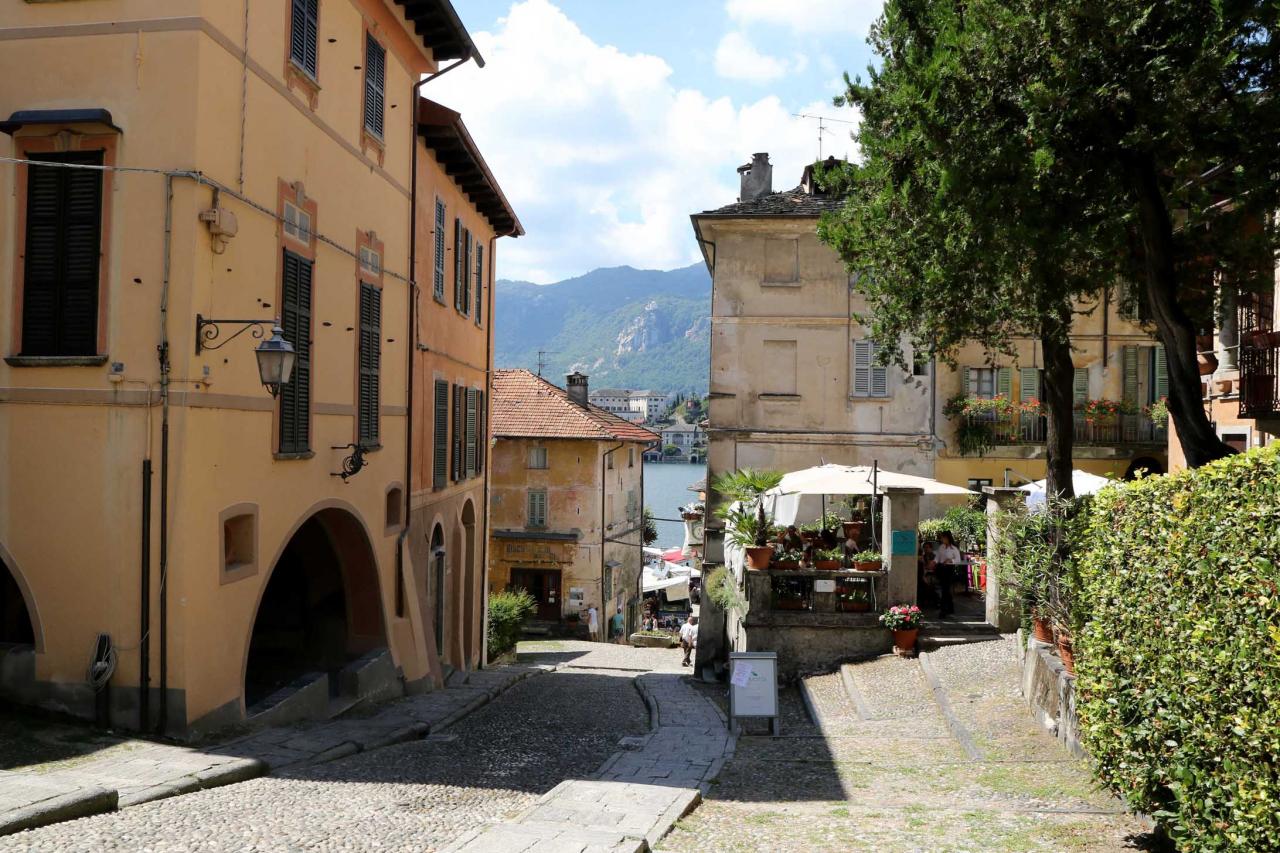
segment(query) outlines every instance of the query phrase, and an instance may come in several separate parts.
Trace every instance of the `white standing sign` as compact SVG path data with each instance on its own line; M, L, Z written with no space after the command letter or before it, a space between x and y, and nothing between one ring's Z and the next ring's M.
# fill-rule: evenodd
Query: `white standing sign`
M730 717L736 732L738 726L737 719L745 717L762 717L770 719L772 732L776 737L779 729L778 711L777 658L776 652L730 652Z

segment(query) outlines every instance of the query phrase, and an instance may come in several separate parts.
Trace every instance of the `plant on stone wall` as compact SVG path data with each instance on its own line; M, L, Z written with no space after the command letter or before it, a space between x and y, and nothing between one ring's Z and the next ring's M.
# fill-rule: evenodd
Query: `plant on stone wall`
M748 605L745 597L738 588L734 577L729 573L725 567L721 566L712 571L706 578L705 583L706 593L710 599L726 612L734 610L745 613Z
M513 648L517 642L524 622L536 612L537 606L536 601L530 593L522 588L494 593L489 596L488 609L488 636L487 643L489 658L495 658Z

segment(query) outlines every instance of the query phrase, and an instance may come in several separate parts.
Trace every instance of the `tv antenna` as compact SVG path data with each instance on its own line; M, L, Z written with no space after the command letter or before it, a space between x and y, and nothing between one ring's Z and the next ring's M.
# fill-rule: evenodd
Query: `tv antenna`
M560 351L555 351L537 350L537 375L541 377L547 365L545 355L556 354Z
M826 116L807 114L791 114L795 117L806 119L812 119L817 121L817 129L818 153L817 160L822 160L822 156L823 134L832 132L824 123L832 123L857 124L857 122L850 120L845 120Z

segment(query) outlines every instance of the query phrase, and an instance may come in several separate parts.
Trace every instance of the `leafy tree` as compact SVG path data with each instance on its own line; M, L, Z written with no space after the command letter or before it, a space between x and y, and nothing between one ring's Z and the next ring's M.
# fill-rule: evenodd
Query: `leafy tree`
M948 263L975 275L969 293L997 297L974 309L966 304L957 325L975 325L985 309L996 324L1015 325L1062 312L1063 301L1054 298L1024 316L1029 281L1073 301L1102 287L1132 283L1132 307L1149 314L1168 356L1170 395L1168 407L1189 464L1195 466L1232 452L1217 437L1201 404L1195 340L1197 329L1211 327L1215 286L1256 290L1272 285L1278 240L1272 213L1280 202L1280 61L1274 34L1280 23L1280 5L1271 0L975 0L889 0L871 39L883 61L866 84L850 81L845 98L864 109L861 139L868 158L859 178L870 176L880 208L856 201L829 234L844 254L867 247L850 220L857 212L879 213L871 224L911 238L891 243L893 260L920 276L917 292L939 282L952 298L960 296ZM877 332L892 330L894 313L875 306ZM935 306L937 299L891 301L898 311ZM888 281L901 284L908 278L900 271Z
M659 535L653 511L650 507L645 507L643 513L643 545L650 546L654 544L658 539Z

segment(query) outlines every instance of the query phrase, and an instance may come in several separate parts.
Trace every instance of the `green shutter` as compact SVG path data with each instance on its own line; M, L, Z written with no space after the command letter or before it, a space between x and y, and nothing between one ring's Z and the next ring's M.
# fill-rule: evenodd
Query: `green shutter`
M464 263L463 240L463 229L460 218L455 217L454 222L454 301L456 310L461 310L462 306L461 299L461 292L467 273Z
M1024 402L1034 399L1041 399L1041 370L1037 368L1021 368L1019 374L1019 401Z
M295 362L290 381L282 386L279 395L280 416L279 448L281 453L300 453L309 451L311 350L312 263L285 249L283 263L281 321L283 336L295 349Z
M379 425L380 385L381 290L375 286L363 283L360 286L360 305L358 351L358 393L357 408L358 434L361 445L374 446L379 443L380 435Z
M459 385L454 385L453 389L452 466L452 478L455 482L463 479L465 471L464 453L465 449L465 401L464 396L466 389Z
M479 392L475 389L466 389L465 438L465 476L469 478L475 475L477 468L476 460L477 450L477 427L478 405L477 399Z
M434 385L433 455L433 489L444 489L447 479L448 463L449 397L449 384L444 381L436 381Z
M484 284L484 244L477 239L475 250L475 313L474 318L477 325L482 325Z
M1138 347L1134 345L1125 345L1123 349L1122 363L1123 367L1123 401L1136 405L1138 397L1139 376L1138 369Z
M1073 405L1082 405L1088 400L1089 394L1089 374L1087 368L1075 368L1073 379Z
M1163 346L1156 346L1152 348L1155 367L1155 375L1153 401L1168 397L1169 391L1169 385L1167 367L1167 356Z
M971 370L967 367L961 367L959 370L961 377L961 392L962 396L966 397L970 396L971 381L970 376Z
M1011 397L1012 369L1007 367L997 368L997 379L996 394L1007 399Z

